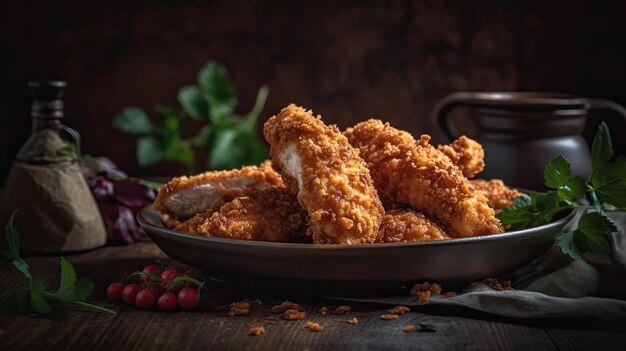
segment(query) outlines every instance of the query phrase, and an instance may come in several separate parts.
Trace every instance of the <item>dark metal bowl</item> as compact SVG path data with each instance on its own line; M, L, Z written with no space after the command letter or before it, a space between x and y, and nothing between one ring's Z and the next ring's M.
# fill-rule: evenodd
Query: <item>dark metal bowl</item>
M509 272L534 260L547 251L553 243L555 235L575 216L573 211L548 224L532 228L485 236L437 241L387 244L333 245L262 242L196 236L165 228L161 221L159 212L147 207L138 212L138 221L152 239L169 257L202 270L213 277L230 282L272 286L279 291L275 284L292 287L331 286L336 289L320 289L335 294L351 294L350 290L360 290L363 295L383 291L390 291L408 283L423 280L454 283L473 281Z

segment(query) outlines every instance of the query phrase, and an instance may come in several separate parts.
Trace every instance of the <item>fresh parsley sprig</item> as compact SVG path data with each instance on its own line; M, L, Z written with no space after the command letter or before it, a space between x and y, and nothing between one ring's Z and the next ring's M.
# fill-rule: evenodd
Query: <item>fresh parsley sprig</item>
M14 224L15 211L10 217L5 229L5 233L8 249L1 252L23 275L23 280L20 286L6 291L0 295L0 306L3 312L46 315L60 315L67 311L68 307L72 307L90 311L111 314L116 314L113 310L85 302L94 288L94 283L84 280L77 280L74 268L70 261L63 257L60 258L61 281L57 291L50 291L45 278L31 275L29 266L20 256L20 235Z
M614 211L626 211L626 157L620 156L613 161L614 152L608 126L602 121L594 138L591 151L592 165L592 175L586 180L577 175L572 174L570 163L562 156L556 157L544 167L544 181L550 192L525 194L513 200L513 205L502 209L497 215L503 225L514 230L532 227L550 222L558 212L570 209L581 209L585 211L578 221L578 226L574 231L561 233L557 236L555 243L564 253L576 259L586 252L610 252L609 238L611 233L616 232L617 228L605 212Z

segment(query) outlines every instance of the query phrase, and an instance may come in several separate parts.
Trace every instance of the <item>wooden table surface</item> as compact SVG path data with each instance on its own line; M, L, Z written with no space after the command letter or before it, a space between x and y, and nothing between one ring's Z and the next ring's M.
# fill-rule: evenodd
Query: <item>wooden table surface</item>
M24 349L29 350L142 350L165 349L188 350L208 349L215 350L325 350L470 349L599 350L625 349L626 331L592 328L578 329L530 326L499 319L480 319L468 312L456 311L440 315L410 312L395 320L380 320L379 316L386 313L389 307L374 305L353 305L349 315L321 315L318 308L334 303L317 298L300 301L307 313L305 320L293 321L280 320L270 311L272 306L290 296L250 296L251 292L234 289L222 283L209 283L209 301L196 310L179 312L144 311L118 303L106 302L105 291L108 283L119 280L124 273L130 273L158 260L169 260L153 243L146 242L128 246L106 247L89 252L67 257L74 263L79 277L91 279L96 285L92 298L93 302L112 308L118 312L116 316L77 311L72 311L64 320L51 320L29 316L0 315L0 350ZM58 281L58 257L53 257L27 258L33 272L47 276L51 282ZM245 297L254 300L259 298L261 303L254 303L249 316L228 316L227 304ZM0 289L19 282L19 276L12 266L5 264L1 267ZM325 328L322 332L313 332L303 327L305 321L317 322ZM403 332L405 325L427 325L428 331ZM247 335L252 326L264 326L266 333L260 336ZM355 316L360 323L353 325L345 322Z

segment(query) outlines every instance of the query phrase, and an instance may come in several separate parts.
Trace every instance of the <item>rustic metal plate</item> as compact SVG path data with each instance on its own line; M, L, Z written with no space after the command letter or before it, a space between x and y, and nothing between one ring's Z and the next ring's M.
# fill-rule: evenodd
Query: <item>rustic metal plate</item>
M575 216L573 211L551 223L533 228L486 236L439 241L385 244L333 245L279 243L200 237L165 228L161 221L159 212L147 207L138 213L138 221L152 239L169 257L204 271L211 276L228 282L272 286L277 284L294 288L332 286L340 289L331 289L334 294L345 292L342 287L364 288L363 295L392 286L396 288L406 283L425 280L441 282L460 283L496 276L514 270L536 259L550 248L556 234Z

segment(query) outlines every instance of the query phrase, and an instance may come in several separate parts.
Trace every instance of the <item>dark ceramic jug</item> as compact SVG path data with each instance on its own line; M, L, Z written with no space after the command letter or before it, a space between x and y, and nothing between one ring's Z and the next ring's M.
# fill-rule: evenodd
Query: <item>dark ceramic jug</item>
M535 92L458 92L447 96L436 107L433 115L442 130L450 139L454 139L465 132L457 131L449 113L457 107L468 107L472 109L473 123L477 129L475 139L484 146L486 168L479 176L486 179L500 178L510 185L523 188L541 190L545 189L543 178L544 165L557 156L562 155L571 162L573 173L586 177L590 175L591 164L587 142L581 135L590 109L609 109L626 117L626 108L609 100L585 98L563 94Z

